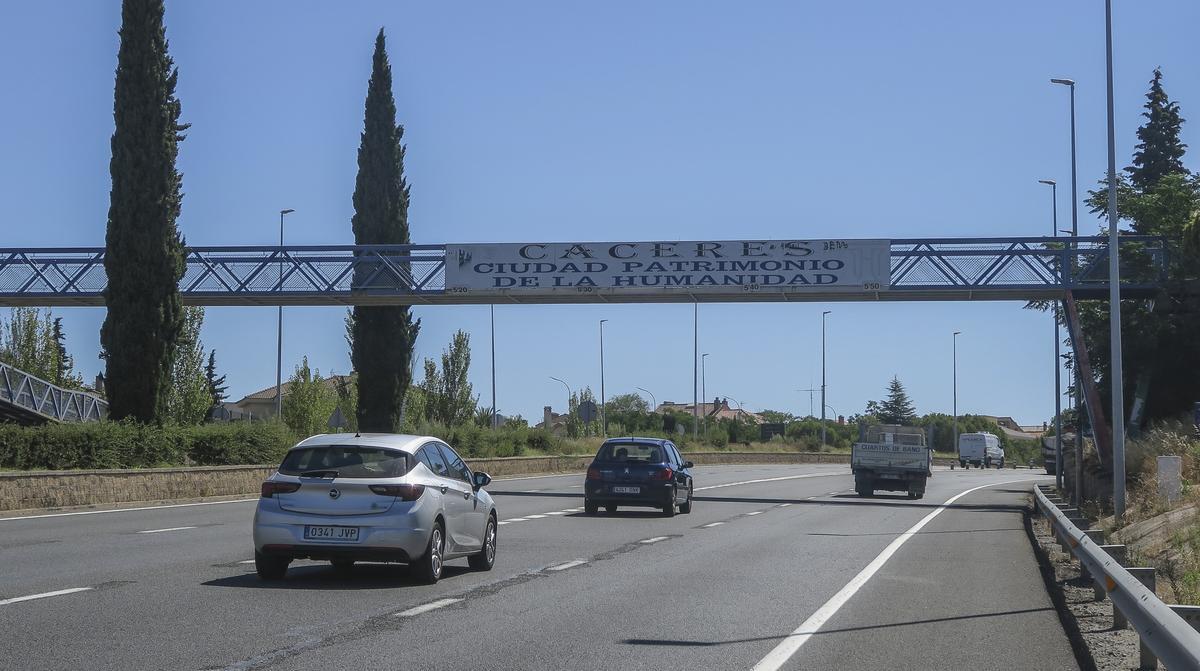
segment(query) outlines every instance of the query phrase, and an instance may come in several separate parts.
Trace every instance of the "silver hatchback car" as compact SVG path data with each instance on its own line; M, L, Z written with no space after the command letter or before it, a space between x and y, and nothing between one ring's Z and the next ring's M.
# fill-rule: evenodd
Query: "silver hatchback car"
M490 570L494 564L497 540L497 514L493 500L482 488L491 481L487 473L472 473L460 456L446 443L434 437L387 434L329 434L310 437L290 449L277 471L263 483L253 526L256 571L263 580L281 580L293 559L329 560L338 570L347 570L357 561L405 562L420 581L432 583L440 578L445 561L465 556L475 570Z

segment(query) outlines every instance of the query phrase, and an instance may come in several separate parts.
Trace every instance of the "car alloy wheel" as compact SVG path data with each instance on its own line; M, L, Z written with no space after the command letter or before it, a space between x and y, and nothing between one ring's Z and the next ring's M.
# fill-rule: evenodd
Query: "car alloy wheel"
M472 569L482 571L488 571L493 567L495 559L497 540L497 529L494 517L489 516L485 531L483 544L479 552L468 557L468 563Z
M435 525L432 532L429 555L429 570L435 582L440 577L442 570L442 555L444 543L440 526Z

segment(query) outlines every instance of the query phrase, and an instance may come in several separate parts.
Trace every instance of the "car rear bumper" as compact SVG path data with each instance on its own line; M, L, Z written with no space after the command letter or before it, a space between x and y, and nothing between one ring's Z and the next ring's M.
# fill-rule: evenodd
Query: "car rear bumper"
M352 545L304 544L300 545L278 544L266 544L257 551L271 557L293 559L332 560L344 559L365 561L410 563L412 555L407 551L399 548Z
M673 483L669 482L648 483L642 482L627 483L623 482L585 481L585 501L601 505L618 505L656 507L661 507L669 503L674 503L674 494ZM629 487L632 486L639 487L641 492L634 494L613 492L612 487Z
M421 556L428 544L432 520L423 523L424 515L358 515L336 516L303 514L279 510L277 505L265 500L260 503L254 518L253 538L256 551L266 554L296 558L326 559L333 558L358 559L366 561L393 561L406 562L409 558ZM304 536L305 526L348 526L360 529L358 542L331 542L327 540L306 540Z

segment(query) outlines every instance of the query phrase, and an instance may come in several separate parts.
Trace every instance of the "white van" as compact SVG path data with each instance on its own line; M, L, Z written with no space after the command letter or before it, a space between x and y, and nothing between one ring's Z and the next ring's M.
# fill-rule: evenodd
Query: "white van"
M990 433L977 432L960 434L958 446L958 454L961 466L968 469L970 464L979 467L989 467L1004 468L1004 452L1000 445L998 437Z

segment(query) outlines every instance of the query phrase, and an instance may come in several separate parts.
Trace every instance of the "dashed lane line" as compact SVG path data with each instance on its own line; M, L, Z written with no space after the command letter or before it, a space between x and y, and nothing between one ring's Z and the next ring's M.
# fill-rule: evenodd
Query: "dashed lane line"
M36 594L0 600L0 606L41 599L88 591L93 590L93 587L77 587Z
M569 561L561 564L549 566L546 570L553 571L561 571L565 570L586 564L588 560L580 559Z
M180 527L174 527L140 531L136 533L143 534L148 534L195 529L198 527L194 526L182 526Z
M408 609L395 614L394 617L412 617L463 601L459 598L444 598Z
M711 528L723 525L726 523L724 522L715 522L707 524L706 524L701 527L703 528Z
M258 497L253 498L241 499L234 500L162 505L112 509L108 510L82 511L34 515L15 517L0 517L0 523L18 520L25 520L88 515L95 515L130 512L188 507L221 505L259 501Z
M702 491L728 487L767 482L771 482L821 477L842 476L847 475L843 472L832 472L828 473L812 473L788 476L784 476L769 478L756 479L695 488L695 491Z
M670 538L666 536L658 536L652 538L641 540L640 543L645 544L650 544L659 542Z

